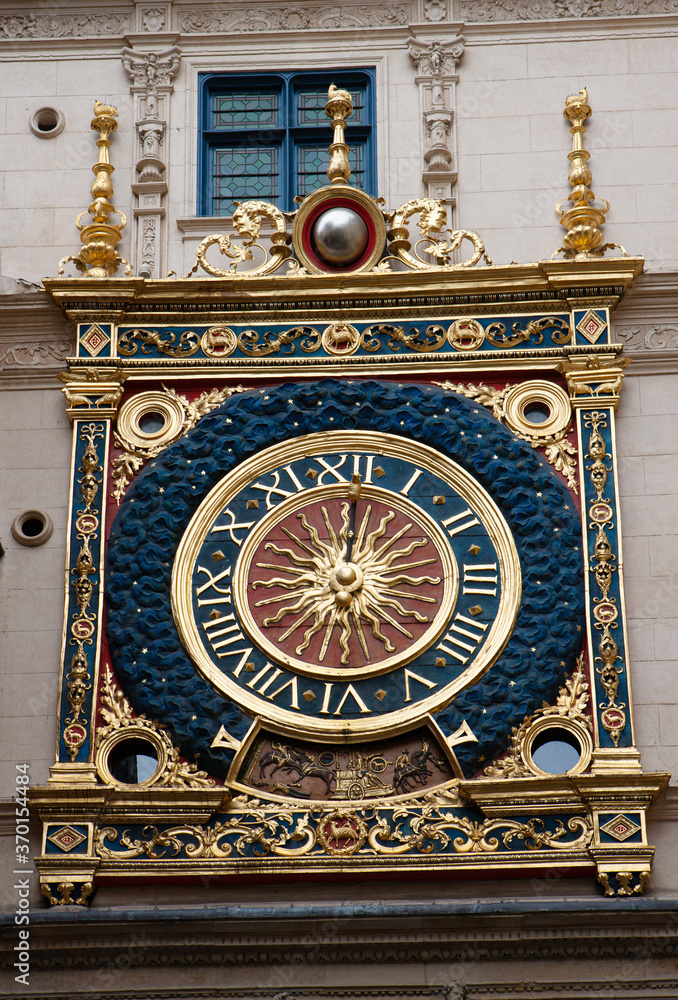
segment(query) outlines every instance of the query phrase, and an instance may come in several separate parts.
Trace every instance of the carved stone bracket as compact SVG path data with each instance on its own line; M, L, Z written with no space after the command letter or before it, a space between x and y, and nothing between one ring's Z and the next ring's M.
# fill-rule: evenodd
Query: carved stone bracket
M138 52L128 46L122 49L122 65L132 80L130 90L135 96L135 115L138 143L136 167L139 179L132 186L138 200L134 212L137 224L135 264L137 273L143 277L156 277L163 273L163 243L162 221L165 215L163 199L167 191L166 164L167 159L166 140L173 80L180 66L181 51L175 46L159 52ZM159 6L157 12L148 7L147 14L153 18L152 23L161 18L162 12Z
M463 54L464 46L464 37L457 34L447 40L422 42L412 36L407 40L408 52L417 69L416 81L420 88L422 101L424 130L425 164L422 176L428 197L443 199L451 208L454 204L452 190L456 182L456 133L454 117L455 101L456 67Z
M72 423L76 419L114 419L122 395L122 384L127 376L119 369L108 369L87 368L79 371L58 372L57 378L65 384L62 390L66 399L68 416Z
M624 370L630 363L630 359L607 356L589 355L566 358L560 365L560 369L565 375L572 405L574 409L589 406L593 403L610 404L617 410L624 376Z

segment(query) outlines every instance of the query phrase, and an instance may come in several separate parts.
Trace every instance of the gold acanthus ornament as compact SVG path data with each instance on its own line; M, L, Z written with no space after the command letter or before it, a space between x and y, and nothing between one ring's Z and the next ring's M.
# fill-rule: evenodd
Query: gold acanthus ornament
M542 772L533 769L528 765L531 761L528 744L537 723L550 717L569 719L579 726L582 735L592 729L591 718L585 713L589 700L589 685L585 678L584 665L584 653L577 660L576 669L560 689L555 704L551 706L545 705L535 713L527 718L517 727L513 728L508 753L484 769L483 778L515 778L535 775Z
M62 276L66 262L72 261L85 277L106 278L114 275L120 264L125 263L125 275L132 275L132 265L118 254L115 248L122 238L122 230L126 225L126 218L123 213L116 210L111 200L113 196L113 187L111 176L115 169L110 162L108 152L111 142L109 137L117 128L117 108L100 103L97 99L94 104L94 117L90 127L99 134L96 144L99 149L99 158L92 168L96 178L91 187L92 202L87 210L78 216L75 224L80 232L83 245L77 255L64 257L59 263L58 274ZM121 222L116 225L110 221L110 215L119 214ZM86 214L91 214L91 222L83 226L80 221Z
M415 270L451 270L470 267L482 260L492 266L481 237L469 230L448 230L447 225L447 211L444 201L426 198L412 199L392 213L383 212L378 201L347 185L351 174L348 158L349 148L345 141L346 118L353 113L353 105L350 93L331 84L324 113L332 120L333 140L329 147L329 163L327 170L330 186L340 192L352 192L353 199L360 194L383 229L385 222L389 227L381 261L370 255L361 271L389 272L392 260ZM293 223L298 212L284 213L277 206L261 201L238 202L231 221L243 243L236 245L228 234L212 234L204 238L198 246L194 265L184 277L188 278L201 268L212 276L250 279L276 272L284 262L288 266L283 276L305 275L308 271L292 255L292 235L287 229L287 222ZM207 259L206 252L214 245L232 261L228 269L218 268ZM473 245L473 253L465 260L455 263L453 255L465 239ZM420 236L412 249L407 221L414 215L418 216ZM268 249L259 241L264 218L269 221L273 231L266 236L271 245ZM314 191L307 199L295 199L308 207L312 200L328 192L329 187ZM255 262L255 249L262 256L261 262L255 266L239 269L241 264ZM299 246L297 241L297 255L306 260L305 252Z
M458 393L476 401L490 409L496 419L508 425L516 436L528 442L535 449L543 449L544 456L551 465L566 478L568 487L578 495L578 486L576 478L576 447L569 441L568 436L572 429L570 425L551 435L530 435L510 423L507 419L505 408L506 399L513 387L507 386L499 391L482 383L457 384L447 381L434 383L445 389Z
M183 418L176 430L156 444L145 447L130 440L120 426L114 433L114 440L121 453L114 458L112 464L112 477L116 484L112 495L119 506L131 480L141 469L146 461L156 457L170 444L195 426L201 418L218 407L231 395L246 391L242 385L204 391L197 399L190 401L184 396L173 389L163 386L164 395L170 400L174 400L183 413Z
M99 705L100 714L106 724L98 728L95 745L95 762L101 778L110 784L125 784L113 778L108 767L108 756L114 747L129 740L139 738L154 745L158 758L158 765L154 774L145 784L161 787L184 788L207 788L215 785L215 781L207 776L206 772L199 770L196 765L180 759L179 752L174 746L166 728L157 721L150 720L144 715L134 716L130 705L120 689L116 686L111 668L107 665L104 672Z
M256 844L261 854L287 858L323 855L340 858L350 855L376 858L407 855L429 855L435 846L449 848L457 855L495 854L521 841L525 852L581 850L589 845L594 833L588 817L571 817L566 824L557 819L550 831L541 818L533 817L525 822L501 817L474 821L450 811L450 803L436 803L435 797L403 804L388 818L372 808L331 810L315 807L299 814L292 804L268 803L242 795L230 801L229 808L238 811L209 827L185 824L162 830L152 826L143 827L141 838L128 830L122 833L113 827L101 827L96 834L96 853L100 858L118 860L144 857L154 861L177 856L183 851L192 858L248 857L251 845Z

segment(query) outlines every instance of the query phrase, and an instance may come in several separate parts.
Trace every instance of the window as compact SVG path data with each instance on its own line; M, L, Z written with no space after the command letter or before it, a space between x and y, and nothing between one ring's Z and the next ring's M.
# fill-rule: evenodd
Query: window
M226 74L203 76L201 80L201 112L200 183L198 210L202 215L221 216L232 215L235 201L259 199L271 202L284 211L293 211L295 195L304 197L316 188L327 185L328 146L332 140L330 119L323 112L331 82L353 94L354 112L348 120L347 139L351 172L350 183L374 195L376 188L376 169L374 151L374 79L370 70L321 73L287 73L264 75Z

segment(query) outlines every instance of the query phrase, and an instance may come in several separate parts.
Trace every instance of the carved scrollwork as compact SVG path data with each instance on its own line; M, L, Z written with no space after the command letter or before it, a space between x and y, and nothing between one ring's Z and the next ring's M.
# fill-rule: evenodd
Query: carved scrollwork
M558 717L572 720L584 729L590 731L592 727L591 720L585 712L589 702L589 685L585 678L584 667L584 653L578 658L576 669L560 690L554 706L546 705L527 718L517 727L513 727L508 753L494 762L484 770L483 776L490 778L512 778L533 775L537 772L529 766L531 759L528 743L535 728L535 723L550 717Z
M164 828L149 825L143 828L139 837L112 827L101 828L96 835L96 850L99 857L113 859L145 857L155 861L170 858L223 858L235 856L254 859L269 855L281 857L324 856L339 858L348 856L385 857L410 854L427 856L444 850L458 855L511 853L517 849L532 852L544 850L577 850L588 846L594 834L588 817L572 817L565 823L559 820L548 822L534 816L524 822L503 818L472 820L451 810L448 805L428 801L408 802L395 809L384 810L379 808L324 810L317 807L298 812L292 805L268 804L241 795L230 803L238 811L221 818L211 827L183 824Z
M118 353L125 357L133 356L140 350L142 354L149 354L154 347L162 354L175 358L187 358L196 353L200 347L200 338L195 332L188 330L179 334L177 339L177 334L169 332L163 337L158 330L133 329L127 331L120 336L118 342Z
M437 324L430 325L423 332L415 327L410 327L410 332L406 333L405 328L388 324L376 324L366 328L362 334L361 344L364 349L371 352L377 351L383 346L383 342L378 338L388 338L387 343L390 350L399 351L401 344L418 352L427 353L437 350L445 343L447 334L445 328Z
M243 242L236 246L229 235L212 234L204 238L197 248L195 265L184 277L191 277L200 267L214 277L254 278L276 271L284 261L291 257L291 235L287 229L287 216L273 204L261 201L250 201L238 204L232 218L233 224ZM228 269L217 268L206 257L207 249L216 244L222 255L231 259L232 263ZM268 218L275 228L271 236L271 246L268 250L258 242L263 218ZM243 261L255 261L254 248L262 254L263 260L259 265L248 270L237 272L237 268Z
M116 684L110 667L106 665L100 697L99 711L106 725L98 728L95 746L95 760L100 776L109 784L120 784L111 774L108 765L108 755L113 748L127 739L142 738L151 743L157 751L158 766L153 776L145 784L177 788L207 788L215 785L214 780L210 778L194 764L181 760L166 728L157 722L147 719L145 715L134 716L130 704Z
M514 347L521 343L528 341L537 346L543 343L543 331L549 329L559 331L552 334L553 343L559 346L569 343L571 339L571 331L568 321L560 318L547 316L536 320L530 320L524 327L520 321L511 324L511 334L506 333L506 326L500 322L495 322L488 325L485 332L486 338L493 346L503 349Z
M418 198L409 201L390 215L391 228L388 233L391 254L412 269L427 270L442 268L450 270L471 267L483 258L488 265L492 263L487 254L482 240L478 235L468 230L458 230L452 231L447 228L447 215L444 203L436 199ZM452 255L461 245L464 239L472 243L474 249L471 257L459 263L453 263ZM418 226L421 236L412 249L407 222L414 215L418 216ZM419 253L423 253L439 262L424 260ZM448 233L448 241L435 238ZM378 269L385 269L383 260Z
M262 335L256 330L245 330L238 336L238 346L243 353L251 357L261 357L280 352L284 348L290 348L284 353L293 354L295 350L294 341L299 340L301 349L306 353L313 353L321 347L322 333L313 327L301 326L289 329L277 334L268 331Z

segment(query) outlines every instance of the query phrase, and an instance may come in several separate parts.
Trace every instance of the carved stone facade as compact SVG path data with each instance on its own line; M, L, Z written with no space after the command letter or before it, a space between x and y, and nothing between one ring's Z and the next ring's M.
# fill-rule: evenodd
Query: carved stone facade
M265 277L272 293L236 326L231 310L235 281L214 220L195 218L198 74L368 67L375 73L379 177L387 208L407 207L387 223L397 248L426 266L410 273L407 294L393 290L404 256L381 274L396 318L381 336L394 383L412 383L444 341L458 353L438 378L484 416L505 417L506 389L474 366L475 354L489 349L485 331L496 319L496 297L476 311L474 273L488 274L480 245L516 279L506 296L521 295L527 260L556 271L567 262L547 262L562 236L552 205L566 192L570 135L561 113L564 96L587 83L594 112L588 134L595 191L612 202L604 236L645 257L645 269L614 313L613 336L631 363L624 371L604 358L612 285L591 309L603 332L577 342L568 371L548 370L551 383L570 384L582 413L615 406L619 478L609 473L606 490L618 489L628 618L623 657L633 679L637 744L645 772L678 771L676 511L678 455L678 206L675 177L678 0L307 0L120 0L95 6L85 0L35 4L0 1L0 190L0 302L0 582L3 757L0 826L4 879L0 917L8 995L83 1000L324 1000L674 1000L678 995L678 873L675 860L678 796L674 777L664 800L648 810L647 842L657 847L651 883L610 861L597 887L594 862L585 876L565 867L554 845L547 870L522 877L508 867L491 880L440 870L435 877L385 874L378 881L346 859L328 881L273 872L266 882L213 875L218 841L192 885L150 875L137 885L103 878L95 898L85 869L70 880L59 874L60 860L72 861L110 806L102 785L91 783L92 824L76 828L67 789L54 810L54 875L41 898L34 863L16 861L17 836L29 838L31 860L45 849L36 820L17 830L16 766L28 761L31 786L49 785L61 644L73 422L109 423L122 400L139 392L149 356L167 360L165 409L192 426L223 402L212 382L189 393L192 365L210 363L212 375L230 371L239 391L268 386L272 364L299 365L299 383L309 389L309 366L320 366L325 326L291 328L277 319L277 290L309 276ZM190 271L199 248L208 263L185 286L200 335L179 354L187 330L170 310L160 334L146 313L127 333L126 381L109 366L126 303L112 302L123 272L97 284L94 320L85 295L62 314L40 284L79 243L73 220L87 204L96 152L89 124L94 97L120 108L109 156L116 169L116 206L130 216L120 250L135 265L129 296L145 296L152 280ZM97 667L112 718L100 720L98 751L124 726L155 739L167 763L155 793L172 815L171 834L150 830L134 795L118 797L118 817L132 869L150 871L155 850L170 870L184 832L221 814L223 784L200 788L204 763L183 757L153 719L115 712L104 655ZM404 224L426 197L443 199L454 225L482 234L475 271L451 268L441 293L456 321L430 334L412 306L434 260L462 266L458 245ZM554 437L523 440L549 473L590 486L596 454L574 451L569 425ZM109 452L94 438L102 466L108 461L120 496L133 480L150 482L159 450L110 436ZM281 850L299 850L304 834L291 825L282 844L271 804L246 830L252 852L280 866ZM336 340L356 381L380 373L360 305L337 330L363 338L352 355ZM30 977L27 985L15 980L17 879L29 879ZM26 549L10 531L13 519L33 509L49 512L55 531L46 545ZM246 263L254 228L269 251L274 222L242 213L228 232ZM519 724L492 766L531 788L536 780L516 750L523 734ZM29 131L29 116L52 105L66 120L57 143ZM64 669L72 710L95 671L84 674L74 646ZM614 813L608 821L610 853L634 843L636 825ZM591 566L589 591L603 601L598 579L608 566L615 581L622 565L601 549ZM588 711L632 712L607 679L613 699L590 692ZM119 494L99 489L95 511L103 529L118 512ZM613 646L595 644L592 681L616 668ZM322 275L312 275L329 310L342 308L344 292ZM94 577L86 550L68 585L82 591ZM516 342L512 362L517 386L529 379L524 343ZM177 788L204 804L178 814ZM501 834L483 846L486 859L502 854ZM83 378L58 380L72 357ZM393 849L413 832L392 823ZM545 703L524 727L558 711ZM464 849L475 841L457 831L447 835ZM252 343L252 328L265 326L268 338ZM597 513L581 489L573 502ZM548 848L526 844L531 862ZM209 303L204 289L217 287L222 299ZM436 816L459 808L438 802ZM602 522L609 537L620 521Z
M143 277L158 277L162 275L164 259L163 221L166 215L163 201L168 189L166 166L168 155L166 148L171 95L173 91L172 82L180 67L181 54L176 45L158 52L139 52L127 47L122 49L122 64L131 79L131 91L135 97L135 111L138 139L137 182L131 186L138 200L134 210L136 224L136 272ZM158 32L166 22L168 13L164 14L162 8L144 8L141 22L155 27Z
M407 43L409 55L417 69L416 81L419 86L423 108L424 142L424 158L425 164L422 176L428 197L444 200L451 210L454 206L453 189L457 179L456 164L455 85L458 81L457 66L463 55L464 47L464 37L459 35L442 41L435 40L423 43L411 36Z

